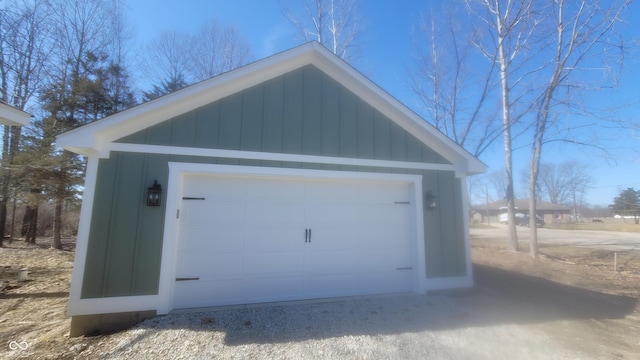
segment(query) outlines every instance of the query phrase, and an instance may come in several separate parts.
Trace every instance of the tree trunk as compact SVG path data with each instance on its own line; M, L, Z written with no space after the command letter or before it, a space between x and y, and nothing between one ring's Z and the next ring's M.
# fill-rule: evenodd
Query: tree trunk
M1 200L0 198L0 247L3 247L4 234L5 230L6 220L5 222L7 209L6 203L6 199L2 198Z
M530 175L530 182L529 193L530 197L529 204L529 217L530 245L529 254L534 258L538 258L538 243L537 239L536 216L536 209L535 188L535 184L533 178L534 176L533 171Z
M63 201L60 197L56 197L55 202L54 220L53 243L53 248L62 250L61 236L62 214L62 207Z
M21 236L24 237L26 242L35 243L35 238L37 226L37 220L38 206L27 206L23 219L21 230Z
M9 154L11 126L5 124L4 129L2 149L2 158L1 162L2 166L2 183L0 195L0 234L4 235L5 228L6 208L6 195L8 195L8 190L10 178L9 161ZM4 246L3 245L3 236L0 236L0 247Z
M2 247L3 238L5 234L6 226L7 204L9 195L10 184L12 177L11 170L14 160L14 156L19 150L19 145L21 134L21 127L17 126L5 126L4 129L2 155L2 168L4 172L2 178L2 184L0 192L0 247Z
M546 126L546 121L548 113L548 107L547 107L543 116L545 116L542 120L538 117L535 129L534 140L532 147L530 168L529 191L529 200L530 250L529 252L532 258L538 258L538 246L537 229L535 225L536 221L536 186L538 179L543 142L543 137ZM550 100L549 92L545 98L548 104Z
M502 105L503 137L505 156L506 195L508 219L509 249L512 251L518 251L518 243L515 216L515 200L513 180L512 163L512 151L511 126L509 90L508 75L509 77L508 61L506 57L504 46L505 39L503 32L504 30L501 26L498 30L499 35L498 44L498 59L500 68ZM501 20L498 15L497 21L501 25Z
M15 194L12 201L12 211L11 226L9 235L9 239L10 243L12 243L14 239L14 235L16 214L17 200L15 196Z
M26 237L27 231L28 233L28 229L31 213L31 207L27 206L24 213L20 230L20 237Z
M38 213L38 207L36 206L32 208L32 213L29 220L29 224L28 229L27 236L25 240L30 243L35 244L36 242L37 223Z

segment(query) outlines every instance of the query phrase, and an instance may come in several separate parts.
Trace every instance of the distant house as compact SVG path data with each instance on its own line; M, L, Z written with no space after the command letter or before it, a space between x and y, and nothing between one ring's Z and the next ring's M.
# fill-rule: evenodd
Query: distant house
M571 209L564 206L543 201L536 201L536 215L544 220L546 224L550 223L569 222L571 219ZM493 223L497 223L501 222L500 215L506 212L507 204L506 199L474 207L473 212L474 221L484 223L488 222ZM516 213L529 214L529 199L515 199Z
M65 133L57 138L57 145L89 157L68 312L72 317L72 336L135 321L176 309L401 292L412 292L473 286L467 226L466 176L486 171L486 166L350 66L317 43L308 43Z
M0 125L23 126L29 125L30 118L30 114L6 104L0 101Z

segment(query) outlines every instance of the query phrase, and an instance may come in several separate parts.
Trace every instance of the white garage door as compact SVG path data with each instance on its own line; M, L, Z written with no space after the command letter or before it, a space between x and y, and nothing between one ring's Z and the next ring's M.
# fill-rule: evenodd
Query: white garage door
M234 175L191 175L184 178L180 211L178 248L173 308L185 308L382 293L411 291L415 267L412 262L414 209L411 184L394 182L310 179L296 179L281 177Z

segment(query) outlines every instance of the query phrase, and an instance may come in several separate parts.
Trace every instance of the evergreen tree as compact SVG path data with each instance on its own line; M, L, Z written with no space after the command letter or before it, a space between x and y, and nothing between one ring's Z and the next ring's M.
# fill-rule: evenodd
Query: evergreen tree
M70 74L71 81L65 81L65 76L50 84L41 95L41 104L47 115L34 123L33 135L25 137L25 147L23 161L23 171L28 172L30 181L27 191L32 195L28 203L29 208L37 207L37 202L45 200L54 202L54 248L61 248L61 221L64 202L77 196L82 183L84 172L84 161L79 155L55 148L55 137L61 133L110 115L135 103L133 93L127 85L126 70L109 62L107 56L88 53L81 59L80 73ZM29 230L38 219L33 213L29 218L25 219L28 224L25 236L29 237Z
M189 85L188 84L183 75L179 75L175 78L172 78L167 80L163 80L160 85L153 85L152 89L149 92L143 91L143 101L146 102L179 90Z
M621 192L620 195L614 198L614 203L608 206L614 214L624 216L634 216L635 223L638 224L640 221L640 191L637 191L632 188L628 188Z

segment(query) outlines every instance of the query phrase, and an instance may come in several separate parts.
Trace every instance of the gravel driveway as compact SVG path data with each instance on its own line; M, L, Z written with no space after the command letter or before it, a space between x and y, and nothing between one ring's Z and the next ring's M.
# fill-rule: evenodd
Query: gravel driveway
M448 295L431 296L405 295L342 300L329 302L267 306L196 313L173 314L148 320L131 330L112 336L98 346L101 351L84 351L83 356L110 359L158 359L162 358L185 359L447 359L507 359L516 358L539 359L564 359L576 356L555 343L546 334L539 334L515 324L494 324L489 327L482 326L482 314L473 315L461 311L469 306L467 298ZM509 340L501 345L500 338ZM528 352L535 348L535 353Z
M295 303L188 313L177 313L150 319L129 330L102 338L90 345L76 345L74 358L87 359L377 359L595 359L626 358L628 351L609 344L609 340L590 330L595 324L606 324L612 319L627 318L637 303L631 298L607 295L559 285L548 281L482 266L476 268L476 289L457 292L425 295L416 294L354 298L319 302Z

